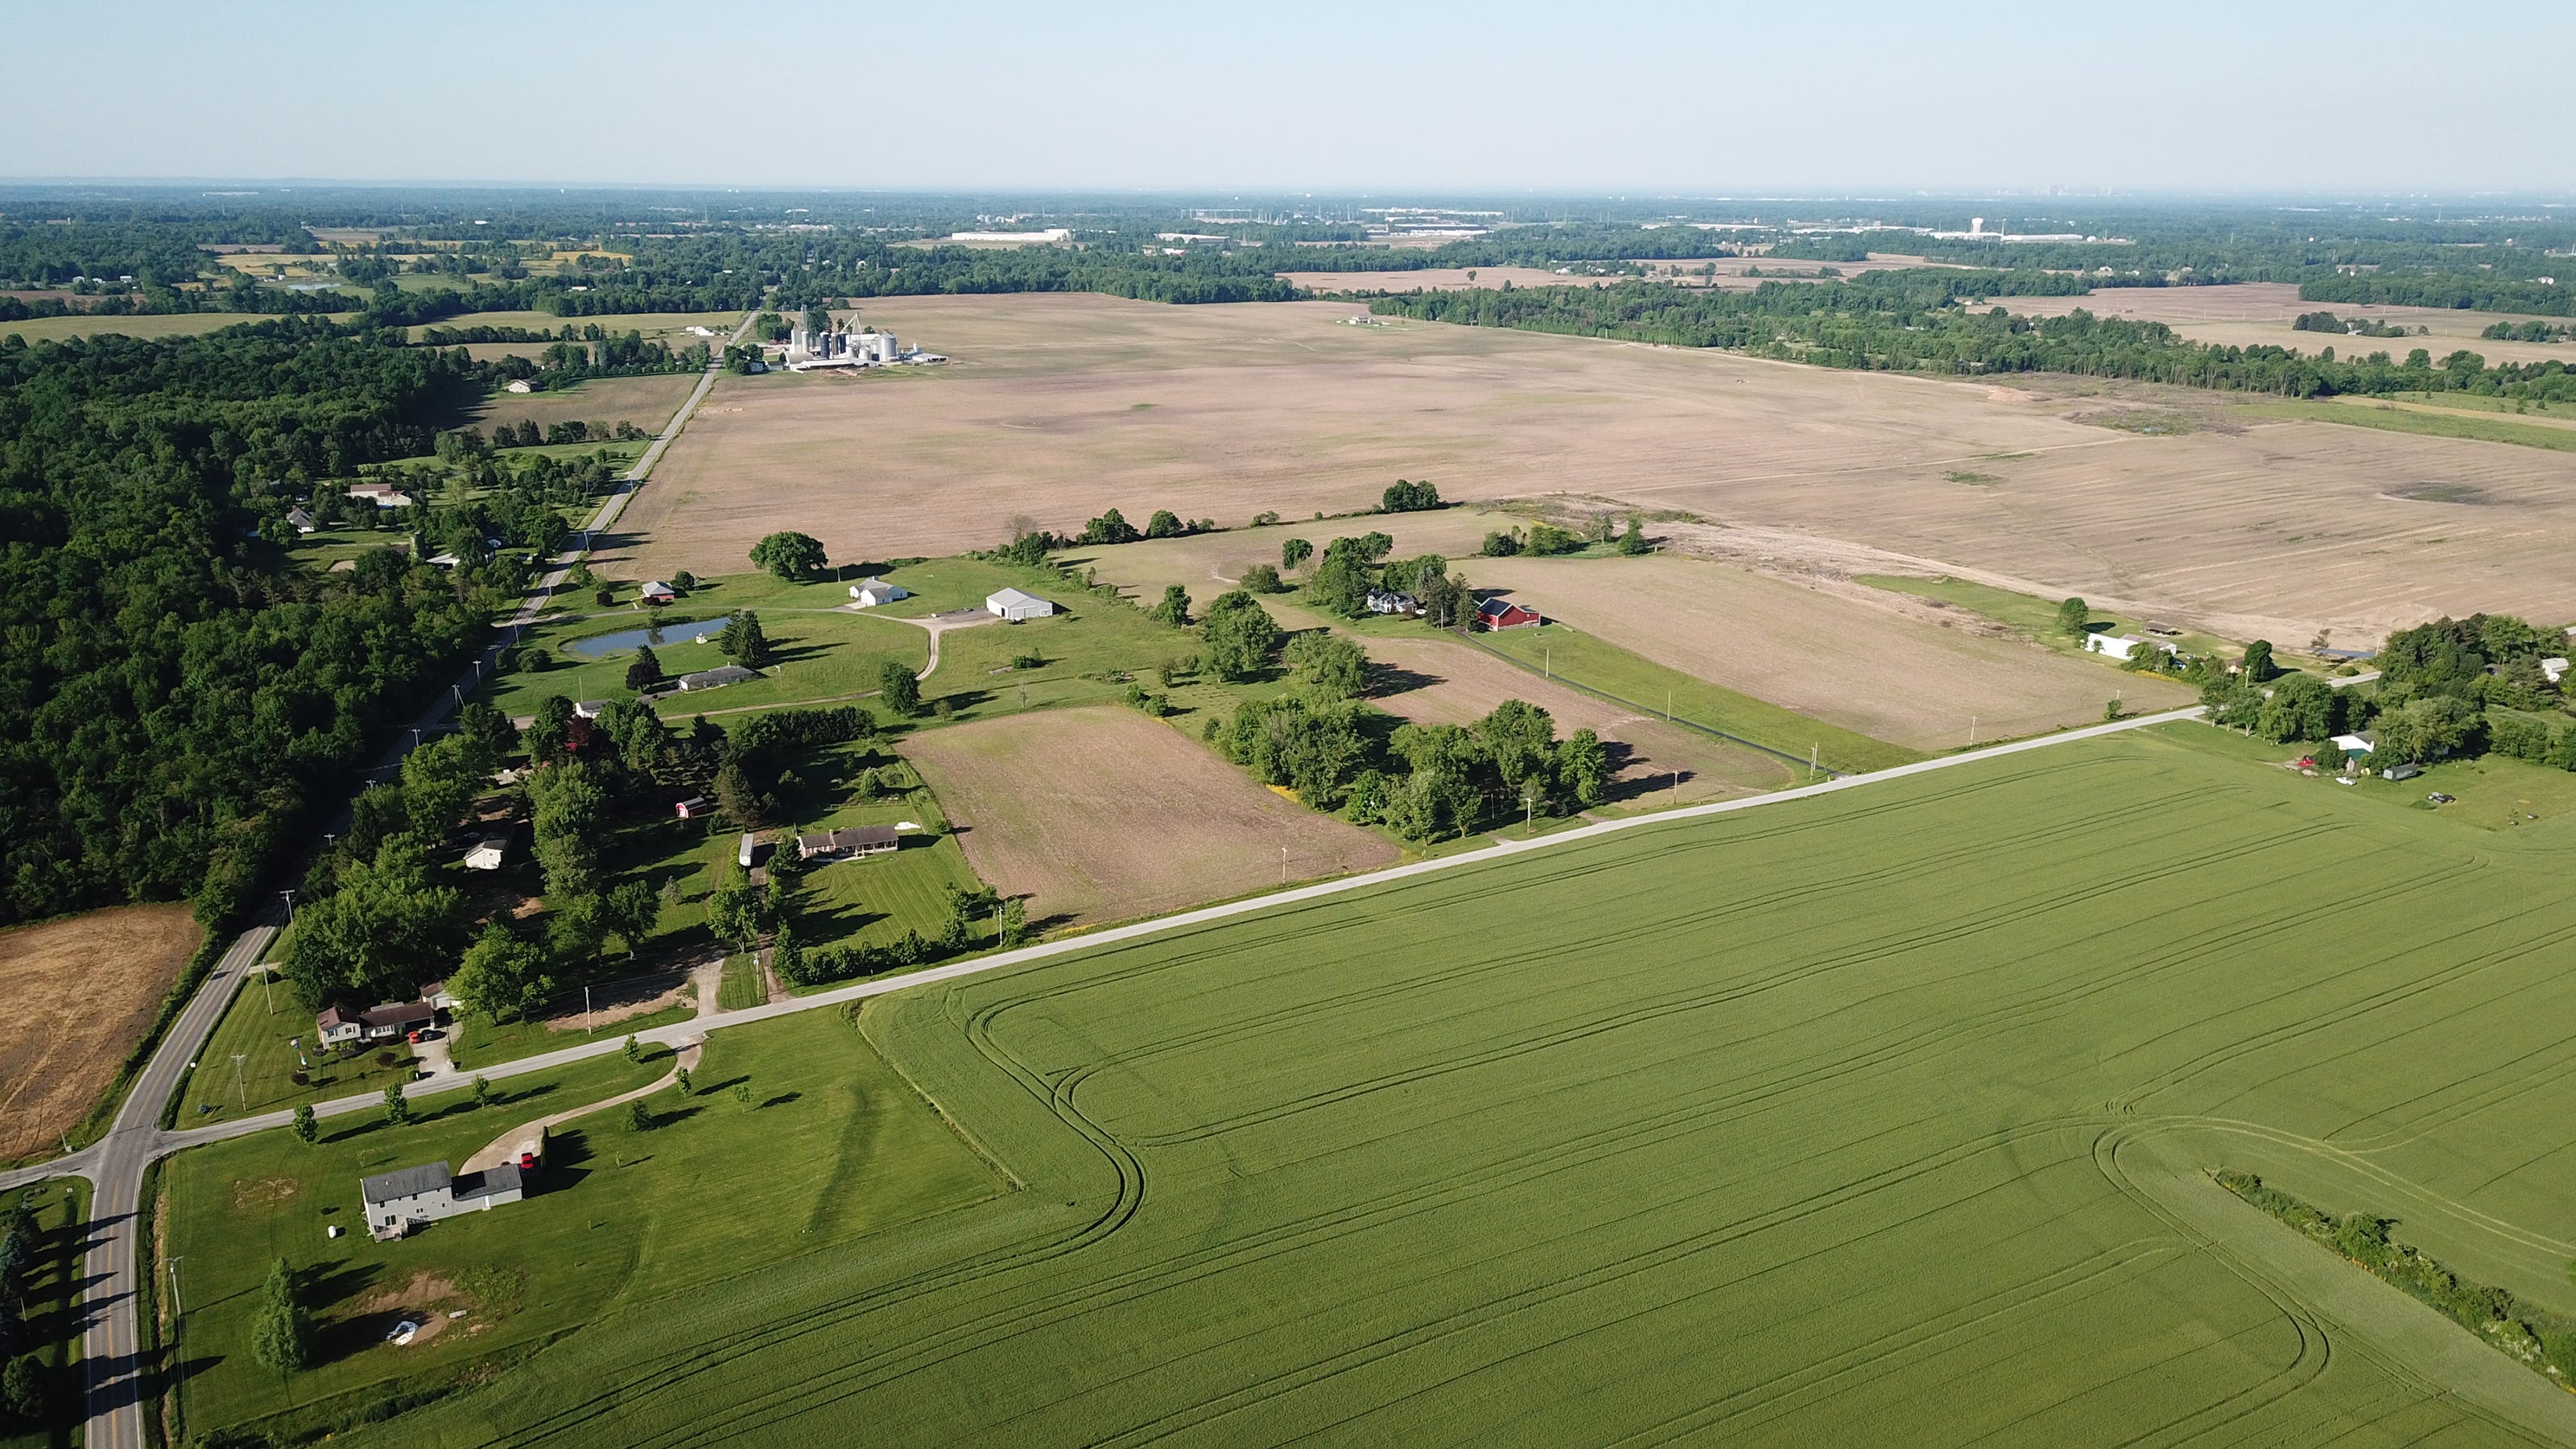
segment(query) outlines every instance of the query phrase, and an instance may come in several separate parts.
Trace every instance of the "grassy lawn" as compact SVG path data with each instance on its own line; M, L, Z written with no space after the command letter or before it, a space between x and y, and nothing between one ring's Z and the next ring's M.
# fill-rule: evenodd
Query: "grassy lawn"
M0 1415L0 1449L43 1449L71 1443L82 1418L83 1388L80 1367L82 1256L90 1195L89 1183L79 1178L62 1178L32 1185L6 1196L6 1206L26 1205L34 1212L43 1237L39 1254L24 1280L23 1322L27 1335L23 1352L32 1355L44 1375L50 1421L33 1424Z
M2247 1170L2331 1211L2380 1213L2463 1276L2559 1313L2576 1307L2561 1224L2576 1186L2576 1087L2567 1074L2576 902L2562 887L2576 818L2490 831L2214 752L2208 726L2181 724L2006 756L1802 802L1642 828L881 998L864 1021L872 1042L1028 1190L693 1288L687 1313L612 1315L479 1390L353 1437L361 1445L878 1442L959 1443L1410 1443L2109 1444L2139 1438L2346 1444L2564 1442L2565 1390L2214 1187L2213 1169Z
M623 679L642 639L613 648L594 658L574 647L579 643L664 625L661 642L652 645L667 677L713 668L729 662L713 641L729 609L746 606L731 600L710 601L708 593L696 593L658 612L629 608L598 613L590 596L557 595L580 612L564 612L539 623L523 636L520 646L547 648L556 662L546 670L516 669L489 682L480 696L515 717L533 714L540 700L557 693L577 700L633 698ZM696 712L790 705L876 690L882 662L893 660L916 672L927 661L928 635L912 625L839 610L769 606L758 611L776 658L759 679L701 693L682 693L659 705L664 717L677 724ZM691 642L702 633L709 643Z
M1809 718L1666 667L1560 623L1473 635L1474 641L1562 683L1621 700L1652 713L1670 711L1675 719L1708 727L1805 759L1814 746L1824 767L1850 772L1878 769L1923 758L1917 752Z
M592 1031L556 1030L542 1020L493 1023L479 1017L461 1016L453 1031L451 1041L451 1060L459 1069L468 1072L499 1063L600 1039L613 1039L690 1019L695 1013L694 1004L684 1000L676 1005L599 1024ZM577 1008L578 991L558 998L558 1006L568 1003Z
M2401 407L2395 404L2356 399L2348 401L2281 401L2246 405L2243 411L2259 416L2326 422L2413 434L2494 442L2576 453L2576 429L2542 422L2516 422L2504 417L2441 409Z
M2347 786L2326 777L2299 777L2304 784L2386 808L2433 814L2485 830L2520 832L2576 813L2576 774L2500 755L2438 761L2407 780L2390 782L2374 772ZM2232 730L2205 728L2180 736L2201 749L2238 760L2275 766L2310 753L2314 745L2270 743ZM2434 793L2450 794L2454 801L2437 805L2427 798Z
M765 1004L768 998L766 974L749 954L737 952L727 956L720 984L719 1005L727 1011L740 1010Z
M794 927L806 946L890 943L909 930L934 938L948 921L947 887L972 889L979 883L929 789L913 788L869 802L858 799L852 783L861 770L893 766L911 783L919 777L892 755L875 753L854 743L809 752L798 761L787 804L791 822L778 833L786 849L794 833L857 826L911 824L925 829L905 832L902 848L890 855L847 860L807 868Z
M999 1183L838 1012L824 1011L713 1037L687 1099L670 1089L649 1103L660 1127L635 1134L620 1110L558 1130L536 1192L524 1202L444 1222L399 1243L375 1244L357 1229L361 1175L444 1158L454 1165L518 1123L640 1085L669 1069L660 1052L639 1067L614 1056L503 1091L507 1102L481 1111L461 1102L410 1128L340 1127L310 1149L278 1131L181 1154L167 1168L167 1254L185 1258L187 1301L181 1394L187 1435L284 1416L288 1424L313 1429L396 1392L432 1391L598 1319L671 1313L673 1297L738 1274L860 1240L882 1228L994 1195ZM320 1321L320 1366L285 1383L252 1365L246 1350L260 1279L280 1255L303 1271ZM439 1331L400 1348L382 1342L398 1308L438 1315ZM334 1222L354 1229L337 1240L323 1234Z
M302 1006L282 975L272 988L252 979L243 985L201 1053L182 1090L178 1127L209 1125L244 1115L257 1115L297 1105L372 1092L412 1079L412 1048L397 1041L353 1053L317 1050L314 1014ZM392 1055L393 1065L379 1065L380 1055ZM232 1057L243 1057L237 1073Z

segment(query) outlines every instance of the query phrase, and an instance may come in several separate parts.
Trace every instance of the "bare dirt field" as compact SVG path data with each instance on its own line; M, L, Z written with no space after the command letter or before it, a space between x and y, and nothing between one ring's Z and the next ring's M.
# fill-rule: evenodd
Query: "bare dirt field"
M1280 881L1283 846L1291 879L1337 874L1391 863L1399 852L1386 840L1283 799L1169 725L1114 707L1040 712L921 732L902 748L931 784L977 874L1007 893L1026 895L1031 924L1102 924L1243 894Z
M2189 704L2195 692L2179 684L2131 675L2030 642L1923 622L1907 610L1839 593L1686 557L1656 556L1642 559L1478 559L1465 566L1473 583L1506 589L1544 614L1683 672L1845 728L1921 750L1964 745L1974 715L1982 738L2039 733L2055 727L2098 722L2115 690L2139 711Z
M469 424L487 431L498 425L534 421L540 428L572 420L613 425L626 420L649 432L659 432L699 380L695 372L593 379L566 390L520 394L496 393L473 413Z
M2165 322L2193 341L2236 346L2276 345L2312 355L2330 345L2345 359L2383 350L2400 360L2414 347L2426 348L2436 361L2461 348L2479 353L2489 364L2557 360L2576 365L2576 344L2546 344L2487 340L2477 334L2493 322L2535 320L2528 314L2301 301L2295 283L2242 283L2223 286L2101 289L2087 296L2012 298L2002 302L2014 312L2034 316L2059 316L2081 307L2098 315ZM2428 330L2427 335L2395 339L2296 331L2291 324L2299 315L2326 310L2345 320L2361 319Z
M1675 799L1684 804L1762 792L1799 783L1800 772L1769 756L1619 707L1546 680L1465 644L1436 638L1410 639L1369 638L1361 642L1379 669L1369 703L1414 723L1467 725L1485 716L1505 700L1518 699L1549 711L1560 737L1588 727L1610 745L1615 768L1611 802L1648 796L1658 805Z
M0 1047L0 1162L50 1147L89 1111L145 1030L203 935L184 904L111 908L56 921L0 931Z
M2074 593L2240 638L2305 639L2321 626L2357 642L2444 611L2505 610L2554 621L2576 619L2576 573L2562 566L2576 529L2576 456L2492 443L2247 417L2229 396L2026 376L2009 385L1838 372L1692 350L1434 324L1352 328L1349 303L1176 307L1082 295L885 299L862 310L868 321L955 357L954 366L912 376L726 378L630 510L602 565L617 574L731 569L763 533L789 526L817 534L837 556L938 555L997 542L1018 515L1063 532L1112 505L1139 519L1158 507L1235 524L1266 508L1290 518L1369 506L1395 476L1433 478L1448 498L1478 500L1583 493L1892 552L2044 595Z

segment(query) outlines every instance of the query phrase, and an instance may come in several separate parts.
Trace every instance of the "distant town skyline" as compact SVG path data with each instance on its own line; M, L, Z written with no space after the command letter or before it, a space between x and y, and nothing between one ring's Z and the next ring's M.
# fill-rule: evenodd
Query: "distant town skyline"
M2006 4L1963 15L1864 0L1793 7L1645 2L1595 14L1554 6L1311 5L1241 14L1162 3L1073 8L1002 0L972 10L764 2L713 10L658 1L576 12L466 0L429 11L260 0L216 10L154 0L100 0L71 23L28 24L0 110L15 178L300 178L421 182L927 189L1621 194L2124 192L2576 191L2576 159L2553 144L2557 88L2515 80L2521 62L2576 46L2576 7L2470 0L2438 17L2390 3L2177 4L2142 15Z

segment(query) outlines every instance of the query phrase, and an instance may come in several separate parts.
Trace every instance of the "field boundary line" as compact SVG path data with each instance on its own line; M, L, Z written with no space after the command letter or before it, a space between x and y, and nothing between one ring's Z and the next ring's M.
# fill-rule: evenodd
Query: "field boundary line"
M1694 721L1680 719L1678 715L1651 707L1553 673L1529 670L1526 663L1468 634L1461 634L1461 638L1471 645L1528 673L1536 674L1548 682L1563 684L1578 691L1658 719L1756 750L1802 768L1808 768L1837 779L1850 777L1850 773L1806 761L1799 761L1789 752Z
M1600 838L1611 834L1800 800L2157 725L2201 718L2205 708L2192 706L1832 779L1757 796L1707 803L1603 822L1525 841L1501 841L1473 851L1394 866L1091 932L895 976L863 981L789 1000L635 1033L642 1041L674 1046L719 1031L808 1011L845 1007L882 995L961 979L1192 928L1239 916ZM292 1114L278 1111L199 1129L165 1132L153 1146L154 1157L287 1125ZM480 1074L495 1081L552 1069L622 1050L622 1039L599 1041L491 1065ZM382 1096L370 1093L312 1105L317 1117L341 1116L382 1106ZM435 1079L411 1085L406 1095L425 1096L463 1088L462 1080Z

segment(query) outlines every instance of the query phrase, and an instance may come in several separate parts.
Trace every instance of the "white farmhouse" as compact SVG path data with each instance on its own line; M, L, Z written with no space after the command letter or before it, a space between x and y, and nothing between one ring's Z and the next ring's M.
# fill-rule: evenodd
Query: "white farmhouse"
M520 1168L510 1163L457 1177L443 1161L363 1178L361 1185L364 1210L370 1235L379 1239L400 1238L417 1227L468 1211L488 1211L491 1207L523 1200L524 1186Z

